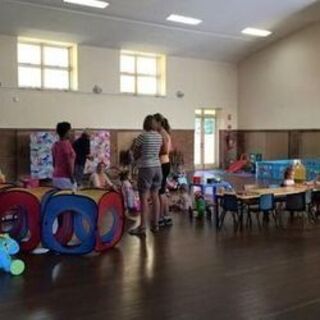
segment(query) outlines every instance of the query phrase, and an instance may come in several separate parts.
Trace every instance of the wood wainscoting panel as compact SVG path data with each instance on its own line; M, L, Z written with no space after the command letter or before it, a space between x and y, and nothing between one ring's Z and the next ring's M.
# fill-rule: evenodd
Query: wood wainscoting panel
M289 155L289 135L287 131L275 131L271 132L266 132L266 139L265 150L262 156L266 159L271 160L288 159Z
M0 143L0 168L5 175L8 181L16 180L17 162L17 153L16 134L16 130L10 129L2 129L0 133L1 134Z
M116 156L116 164L119 164L119 156L121 151L125 151L129 149L132 145L135 138L137 138L141 131L135 130L129 131L131 130L115 130L117 135L116 144L115 149L114 147L114 152Z
M3 171L9 180L15 180L21 177L30 175L30 133L38 131L50 131L53 129L43 129L39 130L35 129L26 130L22 129L0 129L1 138L0 141L0 167ZM172 136L173 148L174 148L183 153L185 162L185 170L194 170L193 156L194 150L194 130L172 130ZM110 130L111 136L111 165L116 167L119 163L119 152L122 150L126 150L131 146L133 139L137 137L141 131L137 130Z
M188 171L190 171L194 170L194 130L173 130L172 133L172 145L173 149L175 149L183 153L185 165L184 163L184 169Z
M172 145L173 149L177 149L177 150L182 152L184 156L185 165L185 169L189 171L194 169L194 157L193 153L194 147L194 130L172 130ZM116 145L113 150L116 155L116 160L115 164L118 165L119 163L119 156L120 152L124 150L128 150L131 146L134 140L141 132L137 130L113 130L116 131L117 138L116 141Z
M264 157L265 152L266 154L267 144L267 136L266 132L255 131L255 132L246 131L243 135L243 152L241 152L246 154L255 153L262 153Z
M18 130L17 133L17 177L19 178L30 175L30 134L35 131L23 130Z
M303 158L320 158L320 131L303 131L302 130L300 139L301 143L300 150L300 157Z

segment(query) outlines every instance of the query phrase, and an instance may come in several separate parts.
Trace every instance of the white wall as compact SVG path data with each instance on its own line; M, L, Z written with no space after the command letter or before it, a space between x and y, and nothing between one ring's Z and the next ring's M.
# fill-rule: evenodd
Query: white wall
M319 128L320 120L320 24L316 24L286 38L257 53L243 61L239 66L239 127L243 129L280 129Z
M17 85L17 71L16 62L17 58L16 53L16 48L17 46L16 39L12 37L2 36L0 34L0 80L1 86L14 87ZM3 116L1 112L0 120Z
M232 126L236 128L237 120L237 70L236 66L200 60L171 57L167 58L167 96L163 98L126 96L119 94L119 51L108 49L82 46L78 46L79 82L79 92L66 92L17 89L16 39L12 37L0 36L0 81L3 85L0 89L0 128L43 128L54 127L57 121L66 120L71 121L74 127L110 128L121 129L135 129L140 128L144 116L149 113L160 112L167 116L175 129L193 129L194 123L194 109L201 107L221 108L221 128L226 127L227 123L227 114L232 114ZM91 93L92 89L95 84L103 88L104 94L96 95ZM185 93L184 99L178 99L175 94L179 89Z

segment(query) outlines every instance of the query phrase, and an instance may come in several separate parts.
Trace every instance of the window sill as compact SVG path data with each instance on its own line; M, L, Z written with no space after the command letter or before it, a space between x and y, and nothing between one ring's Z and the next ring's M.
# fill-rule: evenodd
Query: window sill
M129 93L125 93L121 92L120 95L123 96L133 97L140 98L165 98L168 96L166 95L155 95L141 94Z
M16 90L28 92L28 91L33 92L46 93L50 94L51 93L64 94L62 93L69 94L85 95L98 96L110 96L123 97L142 98L146 98L157 99L155 98L164 99L168 99L168 95L153 95L135 94L116 92L103 92L99 94L93 92L87 91L81 91L77 89L53 89L45 88L23 87L10 87L0 86L0 90L4 89L5 90Z
M42 91L55 92L67 92L65 93L72 92L70 93L75 92L79 91L78 90L74 89L59 89L43 88L27 87L18 87L19 90L26 90L37 91L44 92Z

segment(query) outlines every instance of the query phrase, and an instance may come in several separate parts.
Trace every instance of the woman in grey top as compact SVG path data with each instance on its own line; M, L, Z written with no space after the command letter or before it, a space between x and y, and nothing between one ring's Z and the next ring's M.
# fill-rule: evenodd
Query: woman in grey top
M161 186L162 176L161 165L159 156L161 147L163 142L162 136L156 131L156 124L153 116L150 115L145 118L143 126L144 131L136 140L134 148L134 153L137 160L139 172L138 175L138 186L142 208L140 225L136 228L129 231L130 235L135 235L144 236L146 232L146 219L149 214L149 205L148 201L151 194L153 207L151 221L151 231L156 232L159 230L158 223L160 210L160 206L158 193Z

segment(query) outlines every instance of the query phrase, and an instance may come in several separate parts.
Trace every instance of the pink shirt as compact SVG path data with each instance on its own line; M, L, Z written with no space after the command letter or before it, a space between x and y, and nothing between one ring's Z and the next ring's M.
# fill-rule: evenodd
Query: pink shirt
M69 140L61 140L57 142L53 145L52 151L54 164L54 168L53 177L56 178L71 178L73 174L74 164L76 155L72 146Z

